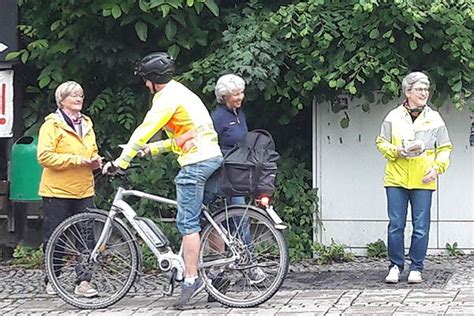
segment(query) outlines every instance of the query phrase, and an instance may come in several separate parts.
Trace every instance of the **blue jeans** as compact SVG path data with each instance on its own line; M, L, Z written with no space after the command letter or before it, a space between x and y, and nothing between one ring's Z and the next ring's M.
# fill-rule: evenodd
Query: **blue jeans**
M410 267L410 271L422 271L428 245L430 222L430 213L433 190L417 189L410 190L399 187L386 187L386 192L388 204L388 215L389 219L388 232L388 254L391 266L397 265L402 272L404 265L404 233L406 222L408 202L410 202L412 213L412 220L413 230L410 247L409 255L411 262Z
M220 155L200 162L188 165L182 167L175 179L177 195L178 210L177 211L177 227L179 232L183 235L187 235L201 231L200 221L204 195L204 189L208 178L220 167L223 159Z

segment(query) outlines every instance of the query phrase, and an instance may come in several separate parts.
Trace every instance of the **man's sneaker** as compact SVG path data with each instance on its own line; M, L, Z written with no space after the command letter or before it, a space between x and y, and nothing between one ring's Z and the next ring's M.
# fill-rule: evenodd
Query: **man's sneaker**
M77 295L78 295L89 298L94 297L98 295L98 291L92 287L90 283L87 281L83 281L78 285L76 285L74 293Z
M46 293L49 295L56 295L57 293L51 284L51 283L48 282L46 285Z
M190 305L190 300L201 291L204 289L205 285L201 277L198 277L193 284L188 284L190 283L183 282L181 286L181 295L178 299L174 304L174 308L180 310L187 309Z
M413 284L424 282L423 281L422 275L420 271L410 271L408 278L408 283Z
M259 267L255 267L250 269L249 274L248 276L250 280L250 284L256 285L261 283L266 279L266 275L264 271Z
M391 284L395 284L399 282L400 276L400 272L398 266L395 265L391 267L388 274L385 279L385 282Z
M212 286L218 291L224 295L227 291L230 285L230 281L228 278L224 277L224 273L221 272L214 278L212 282ZM208 297L207 301L210 302L214 302L218 301L211 295L208 295Z

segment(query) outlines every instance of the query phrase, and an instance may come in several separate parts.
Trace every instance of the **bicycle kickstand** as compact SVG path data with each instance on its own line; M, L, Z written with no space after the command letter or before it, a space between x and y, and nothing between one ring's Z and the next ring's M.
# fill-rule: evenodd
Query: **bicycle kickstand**
M173 268L170 275L168 288L166 291L166 285L164 290L163 292L165 296L172 296L174 291L176 277L177 273L177 269L175 268Z

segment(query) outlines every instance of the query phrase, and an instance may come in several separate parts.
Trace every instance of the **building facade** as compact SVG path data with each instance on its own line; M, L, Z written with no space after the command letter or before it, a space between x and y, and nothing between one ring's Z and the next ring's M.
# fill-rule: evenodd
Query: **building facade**
M342 97L343 102L335 105L329 103L313 104L313 185L319 189L320 197L320 216L323 226L315 235L315 239L329 245L331 240L348 245L354 253L364 254L367 244L380 239L386 241L388 219L386 209L386 198L383 183L385 160L375 147L375 139L379 132L382 121L389 111L398 105L400 100L394 101L387 104L371 104L367 112L362 110L362 102ZM446 244L457 242L459 248L467 252L474 252L474 113L467 110L459 111L450 105L445 105L439 111L447 126L454 149L451 155L451 165L446 173L440 176L438 183L438 189L433 196L429 249L429 253L445 253ZM406 246L409 247L411 232L411 216L409 212L405 238ZM350 119L349 128L341 128L340 122L345 116L345 111Z

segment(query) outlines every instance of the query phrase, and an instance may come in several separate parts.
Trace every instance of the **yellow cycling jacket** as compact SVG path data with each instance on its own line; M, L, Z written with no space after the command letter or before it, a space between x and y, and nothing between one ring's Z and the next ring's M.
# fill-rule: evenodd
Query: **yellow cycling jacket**
M98 152L95 135L92 122L87 116L82 115L82 125L83 137L81 138L64 120L59 112L48 115L40 129L37 151L37 156L38 162L44 167L41 179L39 190L39 195L45 197L70 198L78 199L94 196L94 180L92 170L88 167L81 165L82 159L91 159L98 156Z
M178 156L178 163L182 166L202 161L222 155L218 143L217 136L209 112L198 96L183 85L172 79L165 87L154 95L151 108L146 115L143 122L135 130L120 156L115 162L121 169L126 169L138 152L162 127L170 138L150 144L151 154L155 156L164 152L175 152Z
M426 106L415 121L413 122L410 114L404 106L400 105L389 113L383 122L380 134L376 139L377 148L388 161L385 168L384 185L386 187L394 186L409 189L423 189L436 190L436 181L428 183L423 183L422 180L426 173L432 168L436 170L438 174L444 173L448 167L450 163L449 157L452 150L452 144L449 138L447 129L443 120L438 112ZM406 158L398 156L397 148L402 145L403 140L420 140L424 142L425 146L425 151L419 156Z

